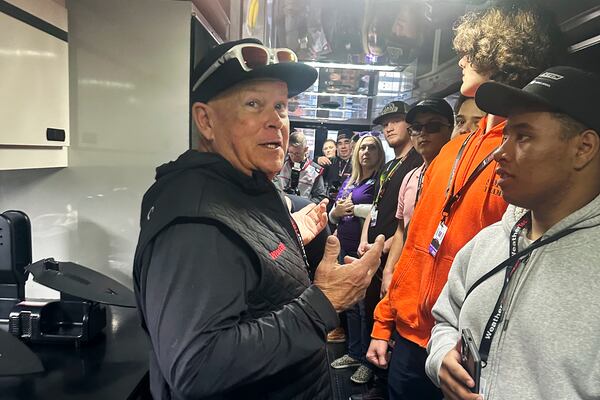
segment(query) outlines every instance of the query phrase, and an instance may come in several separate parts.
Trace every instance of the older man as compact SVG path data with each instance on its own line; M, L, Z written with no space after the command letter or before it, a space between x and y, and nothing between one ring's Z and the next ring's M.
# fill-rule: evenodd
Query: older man
M331 399L325 348L326 332L338 325L337 312L347 308L361 298L378 264L383 238L368 256L341 266L335 262L340 249L338 240L330 236L313 284L309 282L301 235L271 181L282 166L289 138L288 98L305 90L316 78L316 70L296 62L296 55L288 49L268 49L254 38L222 44L209 51L194 73L192 117L200 135L199 149L186 151L175 161L157 168L157 182L146 193L142 206L141 231L134 266L135 290L144 325L151 339L150 384L154 399ZM312 214L316 225L324 226L323 212Z
M301 132L295 131L290 134L288 152L287 157L282 169L273 181L280 189L286 193L300 196L308 199L317 204L327 197L323 178L324 168L319 165L308 158L308 147L305 135Z
M456 256L446 285L433 309L433 314L437 322L433 329L427 362L427 374L443 389L446 399L591 399L600 396L600 367L597 356L600 340L596 332L600 322L597 286L600 276L598 265L598 249L600 245L600 119L597 109L597 96L600 91L600 77L571 67L553 67L539 75L522 90L495 82L485 83L477 91L476 100L481 109L495 115L508 116L503 143L495 154L502 195L510 204L501 221L481 231ZM469 375L460 362L460 335L465 327L470 330L481 359L481 379Z

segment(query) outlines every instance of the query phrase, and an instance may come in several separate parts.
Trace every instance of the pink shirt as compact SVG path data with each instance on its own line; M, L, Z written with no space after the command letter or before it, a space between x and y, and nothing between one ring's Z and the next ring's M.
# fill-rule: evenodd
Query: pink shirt
M424 167L424 164L419 167L414 169L406 174L400 187L398 198L398 202L396 214L396 219L403 219L404 228L406 228L413 214L415 206L418 187L418 181Z

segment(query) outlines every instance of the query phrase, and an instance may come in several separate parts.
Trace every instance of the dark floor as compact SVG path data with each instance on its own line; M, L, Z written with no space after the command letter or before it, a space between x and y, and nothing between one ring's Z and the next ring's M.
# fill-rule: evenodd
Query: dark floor
M368 389L367 385L356 384L350 381L350 377L356 369L356 368L337 369L329 368L333 394L333 400L348 400L352 394L358 394L366 392ZM328 343L327 346L328 359L329 363L345 354L345 343Z

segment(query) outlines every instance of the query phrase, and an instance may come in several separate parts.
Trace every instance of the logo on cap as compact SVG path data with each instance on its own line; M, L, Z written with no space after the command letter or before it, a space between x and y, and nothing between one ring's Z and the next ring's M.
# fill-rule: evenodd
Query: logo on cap
M394 103L389 103L384 108L383 107L382 114L386 114L391 113L398 112L399 109L398 108Z
M549 72L544 72L537 77L542 78L546 78L554 80L559 80L564 78L564 76L557 74Z

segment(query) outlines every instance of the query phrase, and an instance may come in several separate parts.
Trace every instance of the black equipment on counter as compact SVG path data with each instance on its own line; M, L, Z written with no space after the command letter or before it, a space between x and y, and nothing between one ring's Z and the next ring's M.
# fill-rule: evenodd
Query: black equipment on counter
M25 300L25 283L27 279L27 273L24 268L32 262L31 237L31 228L30 221L27 215L20 211L6 211L0 215L0 321L7 321L12 308L21 301Z
M0 376L18 375L42 372L44 369L38 357L24 345L16 340L14 336L28 343L68 343L83 344L92 340L99 335L107 324L107 312L105 304L135 308L136 304L134 295L131 289L100 273L76 263L56 261L52 258L44 259L32 264L31 235L31 224L26 214L19 211L8 211L0 215L0 323L7 324L10 335L0 332ZM25 284L28 274L32 274L34 281L60 292L60 300L25 300Z
M34 281L61 292L61 299L41 302L31 301L23 301L15 306L9 316L9 332L14 335L26 341L35 343L54 342L71 342L84 343L91 340L102 331L106 324L106 307L102 304L108 304L134 308L136 305L134 296L131 290L110 278L86 267L70 262L59 262L51 258L41 260L26 267L25 270L33 275Z

